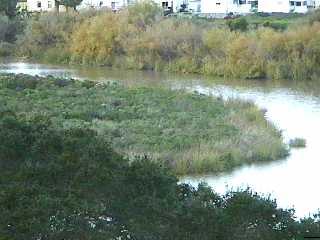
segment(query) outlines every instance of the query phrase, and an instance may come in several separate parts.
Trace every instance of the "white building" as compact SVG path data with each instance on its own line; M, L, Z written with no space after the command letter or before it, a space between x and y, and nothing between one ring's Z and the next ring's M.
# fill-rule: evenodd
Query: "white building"
M187 4L186 4L189 11L193 13L201 13L201 0L189 0Z
M320 0L153 0L166 11L178 12L183 9L188 10L193 13L199 14L199 13L213 17L223 17L231 13L235 14L244 15L254 12L277 13L288 13L292 12L299 13L305 13L309 10L320 7ZM84 0L78 8L79 9L93 8L97 9L102 8L108 8L116 11L127 6L143 0ZM20 0L19 6L26 8L32 12L40 12L55 11L55 0ZM64 6L60 6L59 11L65 11Z
M308 7L307 0L259 0L258 7L258 12L275 13L288 13L292 12L299 13L305 13L308 11Z
M56 0L21 0L17 3L19 7L22 3L24 7L24 8L31 12L47 12L54 11L56 10L55 1ZM66 10L64 6L62 5L59 6L59 11L64 11Z
M116 11L133 4L141 0L83 0L83 1L79 7L79 9L89 8L93 8L97 9L105 7L113 10ZM173 12L178 12L180 8L184 1L185 2L187 6L187 0L154 0L154 2L158 4L160 6L165 10L170 10ZM199 1L200 3L200 0L196 0Z
M312 9L319 8L320 6L320 0L308 0L307 2L308 8L312 10Z
M223 17L231 13L243 15L251 13L254 9L257 2L258 1L242 0L201 0L201 13L206 14L214 14L218 17L219 16Z
M95 9L104 8L108 8L113 10L116 11L131 4L133 0L129 1L131 0L83 0L83 1L78 8L79 9L93 8Z
M27 0L27 7L28 11L34 12L49 11L53 11L55 10L55 6L54 5L55 1L53 0Z

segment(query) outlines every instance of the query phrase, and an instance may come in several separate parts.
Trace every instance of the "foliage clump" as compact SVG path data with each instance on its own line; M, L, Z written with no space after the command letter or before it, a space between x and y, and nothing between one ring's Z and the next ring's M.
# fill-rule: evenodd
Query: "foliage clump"
M280 240L285 239L303 239L303 236L319 234L320 224L318 218L306 218L299 222L295 220L294 211L278 208L275 200L261 196L248 189L230 192L220 196L205 184L200 184L197 189L185 184L177 184L178 180L168 169L144 157L130 162L112 149L112 145L97 131L84 126L74 126L70 128L62 128L55 123L54 119L40 113L33 115L24 114L10 103L1 101L0 110L0 165L1 169L0 182L0 238L17 240L32 239L170 239L174 240L197 239L215 239L219 240L248 239ZM38 95L32 88L25 88L26 93Z
M14 32L6 33L5 29L15 29L8 26L8 17L0 18L0 29L4 29L0 34L0 42L4 35L12 40L4 40L11 45L5 44L0 45L0 55L16 55L54 63L66 63L110 66L118 68L204 74L208 75L248 79L283 79L306 80L316 79L320 76L318 42L320 29L316 11L308 16L298 18L295 14L286 17L268 16L261 16L255 15L225 20L206 20L198 18L169 17L163 16L162 11L154 2L144 1L115 13L110 10L100 11L85 11L78 13L71 12L55 14L49 13L34 16L23 21L27 27L18 27ZM305 20L310 20L308 25Z
M228 26L231 31L240 31L244 32L248 30L248 26L249 24L245 18L235 18L237 19L229 20L227 23Z
M25 75L2 75L0 82L1 101L12 107L15 112L31 118L38 112L51 120L53 124L67 129L76 126L89 127L98 131L101 136L108 140L114 149L133 159L137 156L147 156L174 170L177 174L212 172L221 172L245 163L257 162L280 159L288 154L280 133L271 123L265 120L263 113L256 108L253 104L234 100L224 101L211 97L198 94L188 94L182 91L172 91L163 89L145 88L126 88L116 84L107 84L97 85L93 82L58 79L51 77L44 78Z
M293 148L302 148L306 147L306 140L302 138L293 138L295 139L291 139L289 142L289 146Z

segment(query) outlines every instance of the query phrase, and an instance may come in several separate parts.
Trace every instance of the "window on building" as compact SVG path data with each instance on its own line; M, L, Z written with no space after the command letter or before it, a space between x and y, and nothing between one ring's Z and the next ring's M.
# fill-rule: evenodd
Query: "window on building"
M239 0L239 4L246 4L246 0Z
M164 8L168 8L168 2L162 2L162 7Z
M37 3L37 8L41 8L41 2L39 0Z
M216 2L216 5L221 5L221 3L220 2Z
M301 2L296 2L296 6L301 6Z
M295 6L295 2L294 1L290 1L290 6Z
M251 4L251 8L258 8L258 1L256 0L251 0L246 3Z
M303 6L307 6L307 1L304 1L303 4Z
M48 9L52 8L52 2L50 1L48 1Z
M197 12L201 12L201 6L200 3L197 7Z

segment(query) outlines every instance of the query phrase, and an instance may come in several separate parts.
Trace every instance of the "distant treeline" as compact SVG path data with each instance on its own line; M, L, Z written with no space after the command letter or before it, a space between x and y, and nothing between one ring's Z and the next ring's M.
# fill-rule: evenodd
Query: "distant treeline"
M91 11L79 13L42 14L25 21L25 28L17 37L14 47L16 55L54 63L65 63L103 65L119 68L176 72L183 73L196 73L217 76L242 78L307 79L317 79L320 75L320 33L319 12L315 12L310 15L300 17L300 21L294 18L250 17L226 20L208 20L196 18L168 17L161 16L161 10L155 4L143 2L116 13L105 11ZM0 51L8 53L6 44Z

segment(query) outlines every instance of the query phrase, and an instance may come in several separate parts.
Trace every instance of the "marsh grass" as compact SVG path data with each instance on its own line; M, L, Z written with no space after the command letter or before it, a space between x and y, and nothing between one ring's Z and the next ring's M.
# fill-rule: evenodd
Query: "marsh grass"
M255 15L240 19L250 24L244 29L229 29L227 20L209 20L193 18L165 17L161 15L161 9L155 4L143 2L115 14L110 11L83 12L79 14L67 13L57 15L47 13L27 21L25 30L18 38L15 51L17 55L53 63L65 63L89 65L108 66L125 69L148 70L187 73L192 73L246 79L291 79L296 80L317 79L320 75L319 65L320 61L319 42L320 36L319 11L307 16L296 15L263 17Z
M216 172L228 170L245 163L259 162L279 159L287 155L288 151L282 140L281 134L272 124L265 119L263 112L251 103L240 101L236 99L225 101L209 96L186 93L182 91L174 91L158 88L148 88L138 87L126 88L117 84L98 84L91 82L81 82L50 77L42 78L23 75L2 75L0 79L1 103L17 114L29 118L40 116L46 118L59 128L84 127L89 127L96 130L99 134L108 140L117 151L126 154L131 160L138 156L150 156L154 161L158 161L174 170L178 174Z
M289 142L289 146L292 148L302 148L306 147L306 140L302 138L293 138L295 139L291 139Z

